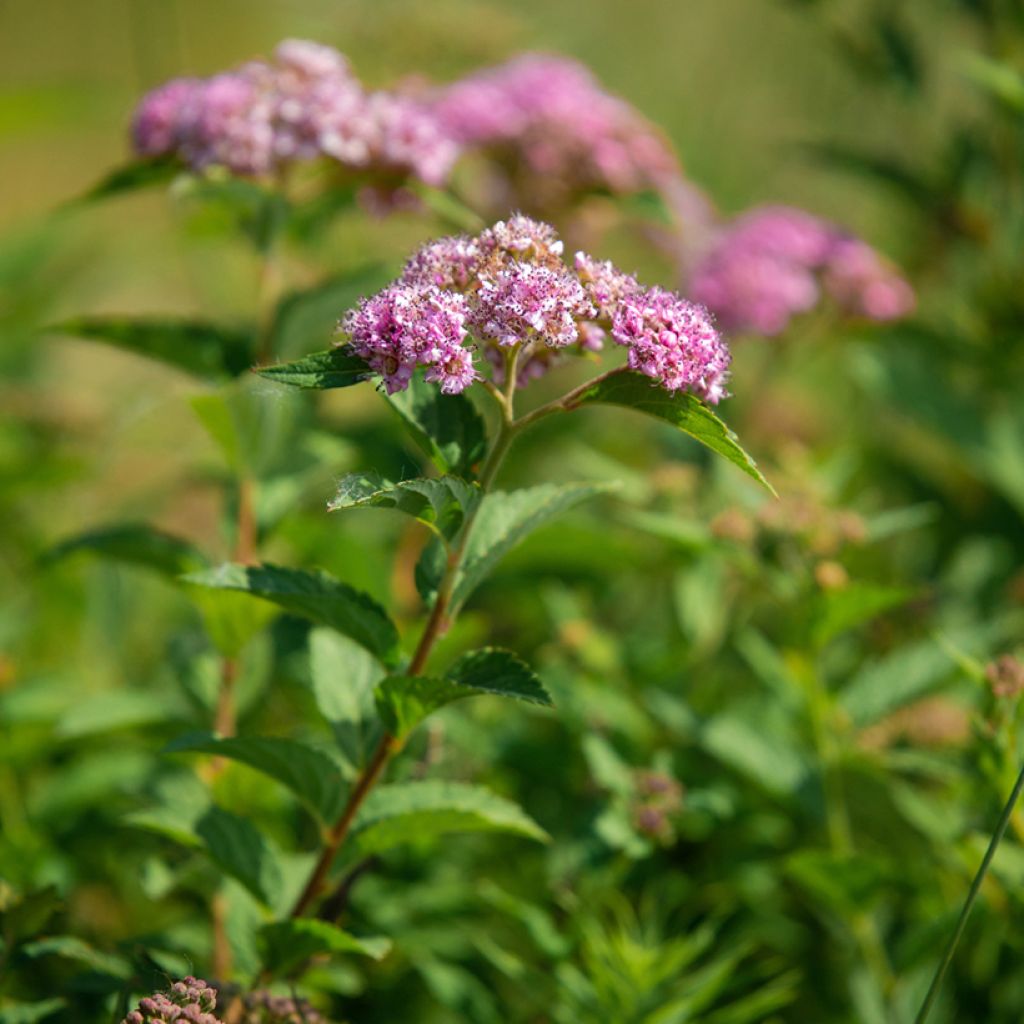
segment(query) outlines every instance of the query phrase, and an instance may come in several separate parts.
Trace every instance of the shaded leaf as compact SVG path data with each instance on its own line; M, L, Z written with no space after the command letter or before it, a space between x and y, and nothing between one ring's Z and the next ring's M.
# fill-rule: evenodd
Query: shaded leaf
M462 565L453 589L451 607L456 610L483 580L502 557L533 531L549 522L565 511L587 499L614 489L614 485L606 483L545 485L509 492L492 492L484 496L468 536Z
M442 473L449 473L469 478L475 465L483 458L486 448L486 430L483 419L466 395L443 395L435 384L430 383L418 376L414 376L406 390L387 396L388 402L404 422L413 440L427 454Z
M595 403L616 405L631 408L669 423L688 434L759 482L774 495L774 490L759 470L754 461L739 444L735 434L711 410L706 404L694 396L685 392L671 393L657 386L643 374L631 371L621 371L598 380L590 387L582 391L573 402L573 407Z
M367 799L356 820L352 837L361 854L378 853L399 845L455 832L497 831L515 834L540 841L548 841L548 835L515 804L483 788L461 783L429 781L379 786Z
M386 668L364 648L348 638L326 628L319 627L310 632L309 643L311 684L316 705L331 726L338 747L351 770L357 770L364 762L378 725L374 707L374 688L387 674Z
M135 161L114 169L72 203L79 204L110 198L152 186L169 183L182 172L182 167L176 160L167 158L158 158Z
M495 694L545 706L552 706L552 701L541 681L529 666L512 652L496 648L484 648L463 655L446 673L446 677L459 685L481 693Z
M324 752L295 740L278 737L233 737L221 738L209 733L192 733L172 741L164 750L168 753L200 752L234 760L260 771L287 787L324 822L332 822L341 811L346 793L345 781L337 763Z
M278 858L264 837L252 822L215 806L211 806L195 823L195 833L203 843L212 860L225 872L236 879L258 899L268 906L274 906L279 899L282 885L282 874Z
M153 570L168 576L176 576L199 569L207 564L205 556L189 542L144 524L123 524L96 529L65 539L43 555L44 564L48 564L80 552L89 552L104 558Z
M291 362L255 368L261 377L283 384L304 389L332 389L349 387L370 379L374 374L364 360L351 352L344 345L315 353Z
M164 363L207 380L220 380L244 374L251 367L253 338L251 330L227 327L203 321L171 318L138 318L114 316L75 317L49 327L51 331L105 343Z
M339 581L324 571L309 571L266 565L254 566L226 563L219 567L183 577L186 582L203 587L242 592L272 603L289 612L331 627L357 641L390 665L398 659L398 633L385 611L368 595Z
M269 923L260 930L259 942L265 967L274 977L286 977L304 965L312 957L324 954L336 955L352 953L380 960L390 951L391 944L388 939L381 937L358 938L325 921L300 918Z
M67 1001L60 997L56 997L33 1003L19 1002L6 1004L0 1008L0 1024L33 1024L50 1016L65 1007Z
M391 483L375 472L347 474L339 483L336 495L328 504L328 509L333 511L357 507L378 507L393 508L417 519L446 539L451 539L458 531L467 515L480 500L481 492L479 488L456 477L446 476L439 479L420 478Z
M131 973L131 965L123 958L97 950L83 940L74 935L59 935L40 939L23 946L20 951L22 955L32 958L47 956L56 956L82 964L94 971L118 978L127 978Z

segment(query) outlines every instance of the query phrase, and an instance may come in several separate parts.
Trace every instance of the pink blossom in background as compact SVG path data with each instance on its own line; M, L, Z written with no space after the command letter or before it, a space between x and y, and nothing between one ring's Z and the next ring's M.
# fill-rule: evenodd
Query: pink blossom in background
M865 243L853 238L837 226L799 209L768 205L742 214L717 232L692 268L687 292L713 311L726 330L773 336L782 332L794 316L812 309L821 298L823 289L848 312L881 320L902 316L914 305L909 285Z
M554 199L567 193L595 189L628 192L649 188L679 175L678 161L660 133L627 102L606 92L585 66L567 58L540 54L523 54L493 68L484 69L438 91L434 103L435 112L451 136L467 148L498 148L515 160L520 174L527 173L522 198L526 201Z
M390 180L412 175L434 186L444 183L460 150L428 106L412 98L386 92L368 93L354 77L344 56L332 48L303 40L286 40L277 47L271 61L256 60L206 79L176 79L150 92L139 104L132 125L136 150L143 156L176 155L195 171L219 165L240 176L261 176L274 173L290 163L325 157L351 169L377 172Z

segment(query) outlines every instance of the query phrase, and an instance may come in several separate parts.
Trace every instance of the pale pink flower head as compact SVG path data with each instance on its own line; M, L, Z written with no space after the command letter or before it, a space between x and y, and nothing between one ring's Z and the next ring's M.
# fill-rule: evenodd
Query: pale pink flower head
M482 259L481 247L477 240L465 235L440 238L422 245L406 263L401 279L406 284L427 284L464 291L474 280Z
M604 321L610 321L615 310L623 300L640 289L636 278L619 270L609 261L598 261L583 252L577 252L575 256L575 268L590 300L596 308L598 317Z
M188 977L182 981L176 982L167 991L141 1000L137 1009L130 1012L121 1024L222 1024L215 1014L217 995L215 990L199 979Z
M613 313L611 334L616 342L629 348L629 367L646 375L669 391L688 390L711 404L717 404L726 394L726 384L731 356L723 338L716 329L706 309L658 287L639 291L625 298Z
M444 393L460 393L476 378L471 352L465 348L468 309L463 295L434 286L395 283L368 299L363 300L341 320L340 328L350 336L350 347L380 375L389 394L406 389L417 366L429 367L429 379L438 383Z
M471 298L471 327L478 336L491 340L504 348L536 340L551 348L564 348L579 341L578 320L595 318L597 311L588 299L579 280L564 267L556 269L537 263L515 261L491 273L486 272L481 276L479 289Z

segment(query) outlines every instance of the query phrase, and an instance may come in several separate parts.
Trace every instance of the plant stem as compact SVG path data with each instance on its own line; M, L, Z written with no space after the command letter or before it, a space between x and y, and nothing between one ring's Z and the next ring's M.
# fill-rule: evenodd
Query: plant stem
M914 1024L925 1024L942 984L966 925L969 916L999 845L1008 827L1018 800L1024 787L1024 767L1022 767L1012 791L1004 807L979 868L973 879L965 901L948 944L930 986L920 1010L915 1018Z
M401 742L389 733L385 733L367 764L358 778L340 817L329 832L322 852L302 892L291 911L290 917L301 917L321 892L331 867L349 832L360 807L381 776L389 761L401 747ZM406 672L408 676L415 677L422 673L434 645L448 628L447 614L466 544L475 516L475 510L466 517L459 535L459 542L450 552L446 569L426 623ZM516 433L505 416L481 472L479 480L481 490L487 492Z

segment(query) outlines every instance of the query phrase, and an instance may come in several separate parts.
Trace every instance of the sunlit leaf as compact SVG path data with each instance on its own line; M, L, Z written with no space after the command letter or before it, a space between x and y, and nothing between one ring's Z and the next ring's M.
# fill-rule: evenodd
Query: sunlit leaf
M461 783L429 781L413 783L399 783L378 787L368 798L356 820L352 839L361 854L379 853L397 846L451 833L489 831L505 832L541 841L548 841L548 835L515 804L483 788Z
M370 379L374 374L364 360L351 352L344 345L315 353L291 362L255 368L259 375L275 382L299 388L324 390L349 387Z
M686 392L671 393L655 385L649 378L637 372L621 371L598 380L577 397L572 406L592 404L609 404L631 408L664 421L683 431L748 474L774 494L774 490L759 470L754 461L739 444L735 434L715 414L704 402Z
M384 479L375 471L363 473L350 473L340 481L336 494L327 507L333 511L358 507L382 507L396 509L422 522L443 537L450 539L460 528L466 516L480 500L481 492L479 488L456 477L446 476L439 479L419 478L392 483Z

